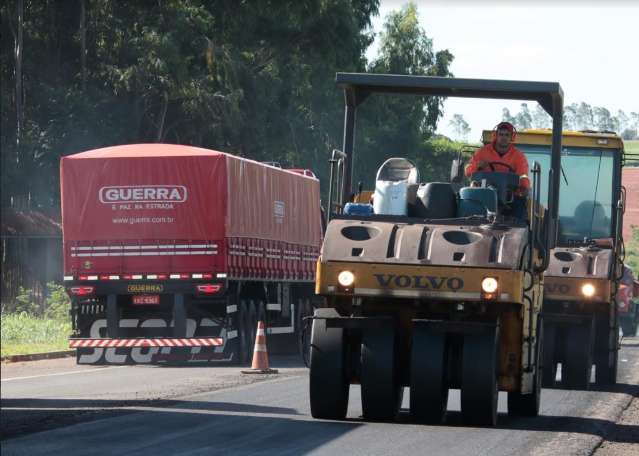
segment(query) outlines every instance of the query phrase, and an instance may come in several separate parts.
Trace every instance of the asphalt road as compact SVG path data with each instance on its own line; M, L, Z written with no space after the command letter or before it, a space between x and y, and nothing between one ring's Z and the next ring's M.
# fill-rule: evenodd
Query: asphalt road
M475 428L462 425L459 410L459 391L451 390L446 425L430 426L411 424L408 412L408 389L405 395L403 409L398 423L369 423L362 421L359 388L352 386L347 422L313 421L309 412L307 371L291 358L277 358L271 363L281 368L278 376L241 376L238 368L90 367L73 365L71 360L53 360L2 366L2 454L204 454L347 454L358 455L391 454L501 455L506 454L569 455L592 454L605 436L635 444L639 455L639 427L615 423L632 398L639 396L639 337L625 339L620 358L619 384L607 391L573 391L549 389L543 391L541 416L534 418L509 418L506 414L506 395L500 395L498 427L494 428ZM619 429L626 426L638 429Z

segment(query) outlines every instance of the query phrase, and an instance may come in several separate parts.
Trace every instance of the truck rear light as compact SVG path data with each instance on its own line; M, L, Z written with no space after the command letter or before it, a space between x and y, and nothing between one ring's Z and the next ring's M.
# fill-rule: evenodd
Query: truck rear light
M109 276L107 275L100 275L99 278L99 280L108 280L109 278Z
M81 275L77 278L80 280L88 280L88 276L86 275Z
M139 274L135 274L130 277L134 280L140 280L144 277L143 276Z
M118 275L109 275L108 278L110 280L119 280L120 278L120 276Z
M200 273L194 273L193 275L192 273L192 278L195 279L202 279L203 277L204 276Z
M197 285L196 288L199 293L208 294L212 294L216 293L220 290L222 286L219 284L200 284L202 285Z
M181 275L179 274L171 274L169 275L170 279L180 279L181 277Z
M219 278L225 278L223 279L227 278L227 274L225 273L217 273L216 277Z
M75 278L73 276L69 276L65 275L63 278L64 281L71 281Z
M167 279L167 274L158 274L156 279L163 280Z
M122 274L122 279L125 280L130 280L132 279L132 275L130 274L124 274L123 276Z
M75 295L76 296L84 296L89 295L93 293L95 289L95 287L91 286L80 286L76 287L72 287L70 288L71 294Z
M159 277L155 274L150 274L146 276L146 278L151 280L155 280Z
M214 276L210 273L203 273L202 276L203 279L210 279Z
M92 281L94 281L98 280L98 276L96 275L89 275L87 278L87 280Z

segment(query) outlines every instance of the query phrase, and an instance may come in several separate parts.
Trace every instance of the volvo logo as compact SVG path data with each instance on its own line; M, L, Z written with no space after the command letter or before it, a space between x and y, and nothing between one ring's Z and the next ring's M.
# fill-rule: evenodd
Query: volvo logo
M414 275L374 274L380 286L386 288L390 287L403 288L426 289L436 290L445 289L456 291L464 287L464 283L463 279L456 277L426 276Z

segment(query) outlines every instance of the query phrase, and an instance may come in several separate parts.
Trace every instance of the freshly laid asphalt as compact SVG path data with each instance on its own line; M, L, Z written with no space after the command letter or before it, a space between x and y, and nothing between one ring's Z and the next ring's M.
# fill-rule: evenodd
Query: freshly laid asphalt
M636 444L639 455L639 429L618 429L622 424L615 423L632 398L639 395L639 337L625 339L621 350L618 384L605 390L576 391L545 389L542 394L541 416L534 418L513 418L506 415L506 394L500 394L498 426L494 428L468 427L460 422L459 390L451 390L446 424L436 426L412 424L408 412L408 388L398 422L372 423L362 421L359 386L351 386L348 419L342 422L314 420L310 415L308 400L308 371L295 359L290 357L272 358L272 365L281 369L277 376L242 376L237 367L150 367L146 366L104 367L75 366L73 360L51 360L2 365L1 451L3 455L72 454L278 454L340 454L363 455L392 454L477 455L528 454L551 455L591 454L606 436L623 436L624 443Z

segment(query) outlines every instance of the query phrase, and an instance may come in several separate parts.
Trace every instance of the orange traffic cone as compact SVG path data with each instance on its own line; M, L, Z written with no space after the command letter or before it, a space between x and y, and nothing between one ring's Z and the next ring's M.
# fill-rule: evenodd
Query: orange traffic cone
M274 374L278 373L278 370L269 368L268 357L264 324L260 319L258 322L251 369L242 371L243 374Z

